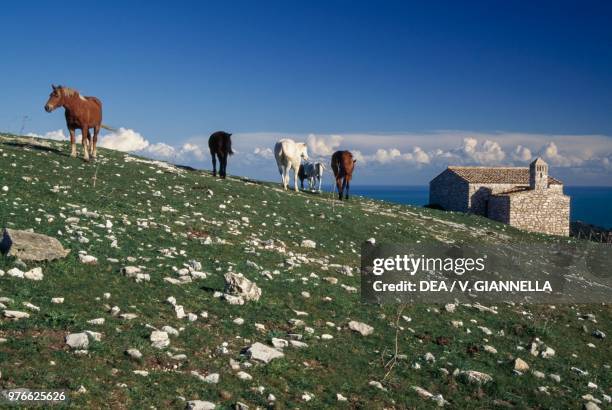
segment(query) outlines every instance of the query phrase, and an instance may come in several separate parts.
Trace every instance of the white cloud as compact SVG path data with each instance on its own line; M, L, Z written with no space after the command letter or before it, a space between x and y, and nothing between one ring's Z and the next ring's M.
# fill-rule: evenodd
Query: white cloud
M150 154L153 157L157 159L168 159L175 158L177 154L176 149L168 144L162 143L149 144L145 149L146 153Z
M263 148L257 147L253 150L253 154L262 158L269 159L275 158L273 152L271 148Z
M120 128L116 131L102 136L98 144L101 147L112 149L125 152L131 152L144 150L151 144L140 134L132 129Z
M463 144L460 151L464 156L479 164L493 164L502 161L505 157L505 153L499 143L491 140L485 140L483 143L479 144L476 138L469 137L463 139Z
M44 134L29 133L25 135L31 137L47 139L59 141L67 140L69 138L65 135L63 130L59 129L60 130L51 131L47 132Z
M310 134L307 139L308 150L311 155L315 155L328 156L333 154L343 141L343 137L339 135L331 135L327 137L318 137L314 134Z
M426 183L449 165L525 166L539 154L551 165L551 174L560 178L567 184L577 183L598 185L605 181L612 181L612 137L601 135L567 135L496 132L444 131L421 133L373 134L293 134L276 132L234 133L232 137L235 154L230 161L230 172L255 178L276 179L278 172L274 159L273 148L276 141L289 135L294 140L307 142L311 157L329 164L331 154L338 149L349 149L360 164L357 177L361 183L378 183L382 181L387 184ZM100 145L146 156L201 168L209 168L210 164L205 160L208 155L208 135L186 139L175 145L161 142L153 143L135 130L121 128L116 132L102 136ZM44 138L67 139L62 129L44 134L29 134Z
M519 144L520 145L517 145L512 156L513 160L525 162L532 160L532 154L530 149Z

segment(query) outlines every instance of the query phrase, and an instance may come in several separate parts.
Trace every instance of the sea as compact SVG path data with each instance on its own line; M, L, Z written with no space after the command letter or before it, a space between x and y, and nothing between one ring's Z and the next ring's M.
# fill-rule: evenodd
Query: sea
M608 229L612 229L612 187L564 186L564 192L571 197L570 217L571 221L579 221L594 225ZM385 186L351 185L351 194L402 204L408 204L418 206L422 206L427 204L429 195L428 186Z

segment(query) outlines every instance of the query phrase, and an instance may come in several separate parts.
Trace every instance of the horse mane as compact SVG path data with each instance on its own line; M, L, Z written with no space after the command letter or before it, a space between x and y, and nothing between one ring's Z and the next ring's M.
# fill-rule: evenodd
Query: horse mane
M68 87L59 85L58 87L62 92L63 95L69 97L74 95L79 96L80 96L80 94L78 90Z

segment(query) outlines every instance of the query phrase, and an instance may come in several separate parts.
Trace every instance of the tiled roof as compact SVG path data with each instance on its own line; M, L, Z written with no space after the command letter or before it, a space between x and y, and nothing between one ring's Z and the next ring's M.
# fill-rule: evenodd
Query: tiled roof
M469 183L507 184L520 185L529 185L529 168L525 167L477 167L449 166L448 170L454 173ZM561 181L549 176L549 185L562 185Z

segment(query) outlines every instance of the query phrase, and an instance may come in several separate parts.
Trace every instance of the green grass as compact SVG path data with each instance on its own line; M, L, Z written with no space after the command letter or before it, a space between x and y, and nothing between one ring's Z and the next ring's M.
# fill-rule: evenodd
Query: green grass
M492 408L507 403L520 408L579 408L587 392L602 400L602 393L610 394L610 339L598 340L589 335L596 328L612 335L610 306L603 305L540 306L499 304L497 316L461 306L452 314L435 305L409 305L402 313L413 321L399 321L399 354L404 354L384 381L385 366L395 347L397 306L362 305L358 293L348 293L340 284L359 288L359 276L345 276L324 264L359 266L359 244L371 237L390 242L455 240L460 242L476 239L489 243L534 241L553 242L560 239L524 232L478 217L391 204L356 197L345 203L334 202L328 195L282 192L276 184L245 181L239 178L215 179L206 172L187 171L171 172L152 164L125 161L125 154L100 148L95 164L68 157L69 145L6 137L0 137L0 186L9 186L9 192L0 192L0 223L18 229L30 229L56 237L72 252L65 259L36 265L43 267L44 281L36 282L4 276L0 278L0 295L15 300L7 308L26 311L21 302L30 302L42 309L19 321L0 320L0 336L8 341L0 345L0 388L70 389L71 405L77 408L184 408L181 398L209 400L227 409L239 400L252 408L268 406L267 394L274 394L278 408L424 408L435 403L422 401L410 387L415 385L444 396L452 408ZM229 358L245 362L239 351L256 341L266 343L273 337L287 338L287 333L302 333L308 349L284 348L285 358L243 369L254 377L251 382L238 379L229 364ZM223 287L223 275L230 267L258 283L264 293L260 301L234 307L212 296ZM148 326L183 328L179 336L171 336L170 352L187 354L188 360L179 362L150 346ZM179 286L164 282L163 277L177 277L171 267L181 267L190 259L199 260L210 277ZM92 344L86 356L74 355L63 342L67 333L94 330L103 333L103 340ZM495 381L482 387L462 383L451 375L456 368L482 371L491 374ZM512 359L521 356L533 369L561 375L561 383L531 375L513 376ZM536 358L516 347L527 347L536 336L558 352L553 359ZM191 322L177 319L171 306L164 301L171 295L190 313L208 312L208 318ZM119 274L121 266L140 265L151 275L151 282L137 283ZM374 334L365 338L346 329L349 320L358 320L374 326ZM283 241L287 254L252 245L253 239ZM220 372L220 384L206 384L190 374L193 369L203 374ZM284 264L290 252L307 256L309 261L291 269ZM204 245L189 232L206 233L227 243ZM99 258L98 265L82 265L77 258L81 249ZM124 313L136 313L139 317L128 322L107 312L114 305ZM288 319L301 318L315 333L291 328ZM246 262L253 261L264 270L279 271L271 281ZM130 360L123 351L137 347L143 354L141 361ZM77 216L74 211L82 208L99 213L99 218ZM14 260L0 258L0 269L6 271L14 266ZM316 241L317 249L300 248L303 238ZM79 217L78 226L68 231L65 218ZM594 313L598 323L580 320L578 314ZM367 385L370 380L383 381L386 392ZM176 247L177 253L168 259L159 250ZM80 244L73 236L80 230L90 241ZM481 350L486 343L497 348L496 356ZM580 377L569 369L574 365L590 373ZM88 320L105 317L104 326L89 325ZM437 360L430 365L421 358L429 351ZM487 337L476 326L488 326L495 334ZM227 341L229 354L221 354L216 348ZM51 297L65 297L63 305L51 304ZM335 276L340 282L333 286L322 278ZM450 341L445 346L434 343L441 335ZM315 396L309 403L301 400L305 391ZM452 327L450 320L463 320L463 328ZM133 370L149 370L149 377L135 375ZM600 385L597 391L586 388L589 380ZM336 400L337 392L350 399L344 404ZM318 338L324 332L335 336L331 341ZM118 248L111 248L111 233L118 240ZM306 311L309 316L299 318L292 310ZM237 316L246 320L242 326L232 323ZM103 227L107 219L113 223L112 232ZM256 330L255 323L265 324L266 332ZM548 386L549 395L538 391L538 386ZM478 352L467 352L470 346L478 346ZM177 212L161 212L166 205ZM88 392L75 393L82 384ZM254 388L265 387L263 395Z

